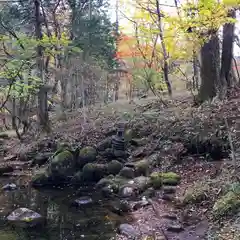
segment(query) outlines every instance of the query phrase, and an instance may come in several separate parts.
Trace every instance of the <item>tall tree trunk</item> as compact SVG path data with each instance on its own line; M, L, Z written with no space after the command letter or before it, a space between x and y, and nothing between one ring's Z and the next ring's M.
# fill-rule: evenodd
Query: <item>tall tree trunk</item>
M49 120L47 102L47 91L44 85L44 61L43 50L42 46L38 43L37 50L37 57L36 61L37 69L37 73L39 78L42 79L42 86L39 91L38 96L38 113L39 123L41 127L44 132L48 132L50 131ZM40 0L34 0L35 12L35 31L36 39L38 40L42 39L41 19L40 6Z
M232 86L234 82L235 82L233 78L234 76L231 72L232 63L233 55L234 34L235 25L234 23L226 23L223 27L223 37L222 50L221 63L220 80L223 97L224 97L224 93L226 89ZM236 17L236 12L234 9L230 9L228 13L228 17L235 19Z
M217 91L216 87L219 82L219 60L220 62L219 55L219 41L218 37L217 32L212 34L210 40L203 45L200 52L201 58L201 66L200 70L201 80L201 84L199 93L198 97L200 102L202 102L206 100L209 100L216 96Z
M193 53L193 90L199 90L199 75L198 60L197 54L194 50Z
M164 79L167 86L169 96L172 96L172 90L171 83L170 83L168 71L169 71L168 62L168 56L167 52L163 35L162 22L162 16L159 5L159 1L157 0L156 0L156 4L158 20L159 35L161 43L161 45L163 53L163 67Z

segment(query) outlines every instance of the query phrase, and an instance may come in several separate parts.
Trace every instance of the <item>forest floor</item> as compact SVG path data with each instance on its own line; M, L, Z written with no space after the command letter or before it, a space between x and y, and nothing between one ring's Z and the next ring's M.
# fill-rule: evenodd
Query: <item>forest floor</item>
M209 160L209 150L206 146L206 141L222 141L235 149L230 149L238 160L238 146L240 142L237 135L238 125L238 117L240 120L240 95L239 91L234 91L228 100L221 102L206 103L199 107L192 107L192 97L186 94L177 96L170 100L165 98L166 105L156 99L145 99L137 100L130 104L124 101L110 104L107 106L82 110L78 112L68 112L66 120L62 121L56 118L53 119L51 136L31 134L27 135L22 142L13 137L4 140L4 147L5 153L1 164L8 164L11 160L13 165L20 165L27 158L27 154L41 145L49 138L58 139L59 142L66 142L73 146L80 145L96 145L114 131L117 123L125 122L128 127L141 132L141 136L147 139L146 144L131 151L132 157L145 158L159 152L163 155L161 164L161 168L178 173L181 177L181 183L177 187L176 195L170 201L162 199L161 192L152 200L151 205L139 209L131 213L133 220L131 224L137 229L141 229L142 236L149 236L149 232L159 232L160 236L152 239L172 240L176 239L183 240L217 239L222 240L240 240L240 220L237 214L222 216L216 220L213 216L213 207L215 202L224 195L227 187L236 181L235 176L239 176L238 161L235 163L231 153L227 156L221 156L217 154L218 149L213 153L218 155L218 159ZM169 220L174 214L177 221L184 227L184 231L177 231L169 234L166 230ZM187 143L189 148L184 157L178 158L186 149ZM119 235L117 239L127 239L129 238ZM202 152L194 149L204 147ZM187 194L190 200L184 203ZM189 147L189 138L192 146ZM28 169L29 175L32 169Z

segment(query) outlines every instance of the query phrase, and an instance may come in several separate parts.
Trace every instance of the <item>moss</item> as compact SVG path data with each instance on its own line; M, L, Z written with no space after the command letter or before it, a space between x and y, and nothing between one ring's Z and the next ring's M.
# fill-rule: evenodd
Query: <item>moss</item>
M91 163L95 161L97 156L97 151L94 147L88 146L83 148L82 148L79 153L79 157L78 162L81 167L82 167L87 163Z
M112 160L112 161L108 163L107 167L108 171L108 174L114 174L114 175L118 174L123 167L123 164L116 160Z
M57 163L65 161L67 159L72 159L73 157L72 153L70 151L66 150L63 151L58 154L53 158L51 163Z
M45 166L45 168L41 168L32 178L31 182L32 186L42 186L47 184L49 180L49 177L48 170Z
M83 177L85 180L92 181L98 181L107 174L107 166L104 164L89 163L85 165L82 170Z
M208 183L206 182L198 182L194 184L194 185L187 189L187 190L184 195L182 200L184 204L190 204L199 203L207 199L207 196L210 190L210 187Z
M148 159L143 159L141 160L136 162L132 162L125 165L128 167L132 167L136 170L135 171L136 176L140 176L142 175L147 176L149 172L149 169L150 163Z
M179 184L181 177L177 174L173 172L162 173L160 172L155 172L150 175L151 182L153 187L156 189L160 188L163 185L175 185Z
M234 214L240 207L240 197L239 193L233 192L234 191L229 191L229 192L216 201L213 207L213 214L215 218L219 218L224 216L227 215Z

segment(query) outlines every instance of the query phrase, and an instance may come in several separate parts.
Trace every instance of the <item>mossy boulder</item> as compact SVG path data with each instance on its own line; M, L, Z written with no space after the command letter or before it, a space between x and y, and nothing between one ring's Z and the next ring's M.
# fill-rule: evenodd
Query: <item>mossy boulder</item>
M182 200L183 205L184 204L191 204L200 203L205 200L207 199L208 194L210 190L210 186L209 186L208 182L202 181L204 182L197 182L192 186L190 187L186 190Z
M126 178L131 179L135 177L135 169L131 167L124 167L124 169L123 167L119 173L119 176Z
M108 174L112 174L114 175L118 174L123 167L123 164L120 162L116 160L113 160L107 164L107 168Z
M48 168L46 167L44 168L42 168L35 173L35 174L32 178L31 183L33 187L39 187L48 185L52 182L51 181L48 171Z
M109 148L111 148L112 144L112 137L109 137L103 140L97 144L97 151L104 151Z
M83 148L82 148L79 153L78 161L77 162L80 167L83 167L85 164L94 162L96 159L97 155L97 151L94 147L88 146Z
M71 152L67 150L61 152L52 159L49 166L49 171L51 176L54 177L66 177L73 176L76 169L76 163L73 156Z
M98 181L102 178L107 175L107 165L103 164L92 163L88 163L83 167L82 172L82 176L85 181L97 182Z
M125 164L126 167L130 167L134 169L135 171L135 176L142 176L140 175L147 176L149 174L150 162L149 163L148 159L142 159L142 160L134 162L132 162Z
M239 210L240 206L240 193L235 191L230 191L224 195L219 199L216 201L213 207L213 214L215 218L220 218L226 215L234 214L235 213Z
M150 176L152 186L156 189L161 188L162 185L169 185L174 186L179 184L181 177L177 174L173 172L168 172L164 173L158 172L153 172Z
M138 176L140 177L137 177L133 179L134 185L136 185L137 188L139 192L143 192L151 186L151 182L149 177L142 176Z

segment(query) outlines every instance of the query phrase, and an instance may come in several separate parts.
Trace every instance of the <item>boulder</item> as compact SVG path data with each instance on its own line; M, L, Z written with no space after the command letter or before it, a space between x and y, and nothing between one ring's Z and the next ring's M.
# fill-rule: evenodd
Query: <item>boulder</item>
M140 176L142 175L147 176L149 173L150 162L146 159L142 159L142 160L134 162L132 162L125 164L126 167L130 167L134 169L135 171L135 176Z
M107 165L103 164L92 163L88 163L83 167L82 172L82 176L85 181L97 182L98 181L102 178L107 175L108 170L107 169Z
M32 177L31 184L34 187L40 187L45 186L51 184L52 184L51 179L48 172L48 168L46 167L44 168L42 168L35 173L36 174Z
M125 185L121 187L120 186L119 195L120 197L127 198L136 197L138 192L138 190L136 186L132 184L127 184Z
M174 186L179 184L180 180L181 179L179 175L173 172L168 172L164 173L158 172L153 172L150 176L152 186L156 189L162 188L160 187L163 185L167 185Z
M135 172L134 168L128 167L124 167L124 169L123 167L119 173L120 176L126 178L131 179L135 177Z
M111 148L112 144L112 137L109 137L103 140L97 144L97 151L105 151L107 149Z
M38 225L43 224L45 220L43 216L42 216L36 212L27 208L19 208L15 210L8 216L7 215L7 220L12 224L18 227L26 228L30 227L34 227Z
M79 156L77 162L79 166L80 167L82 168L85 164L94 162L96 159L97 155L97 151L94 147L88 146L83 148L82 148L79 153Z
M151 181L150 183L150 178L148 177L142 176L138 176L140 177L137 177L133 179L134 185L136 185L137 188L139 192L143 192L150 187Z
M116 160L113 160L107 164L107 170L108 174L112 174L114 175L118 174L123 167L123 164Z
M121 216L122 215L124 215L124 213L127 213L131 211L132 210L131 205L128 201L124 200L115 200L110 202L110 206L109 207L112 212L117 214Z
M58 177L62 178L66 178L70 176L73 176L76 169L76 163L74 160L74 158L71 152L67 150L61 152L54 157L50 163L49 167L49 171L50 175L54 178L58 178Z

